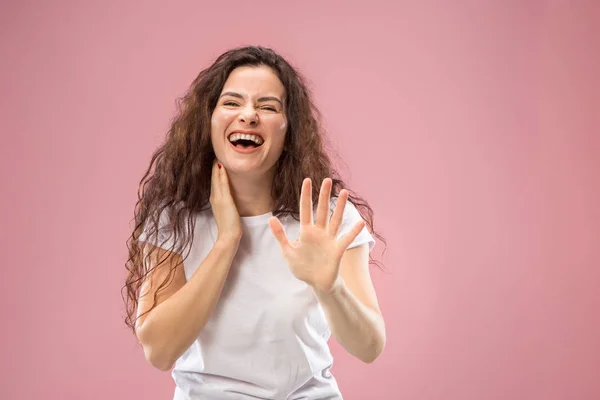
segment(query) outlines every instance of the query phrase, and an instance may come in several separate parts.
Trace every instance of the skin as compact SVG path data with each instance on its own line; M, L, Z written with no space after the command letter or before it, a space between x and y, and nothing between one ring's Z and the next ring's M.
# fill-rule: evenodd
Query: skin
M285 89L274 72L267 67L239 67L231 73L225 84L211 119L211 139L217 159L212 168L210 201L218 229L218 238L212 250L187 282L181 265L175 267L172 283L158 293L157 307L137 320L137 335L149 362L160 370L168 370L197 337L212 314L242 236L241 216L261 215L272 211L271 186L275 165L282 153L287 127L287 120L284 109ZM346 249L365 226L362 220L340 240L336 238L348 196L346 189L340 192L335 210L330 219L328 210L332 183L331 178L322 181L315 222L312 215L311 180L305 179L301 190L300 219L301 228L298 240L290 243L280 221L275 217L270 218L269 225L294 276L310 285L323 308L333 336L348 352L364 362L370 363L379 357L385 346L385 327L369 272L368 244ZM167 257L167 262L154 269L142 286L138 315L149 309L157 286L180 259L179 255L158 248L158 253L149 263L156 265L158 257ZM265 139L259 150L251 154L239 154L230 147L228 135L237 130L253 131ZM198 317L189 319L190 314Z

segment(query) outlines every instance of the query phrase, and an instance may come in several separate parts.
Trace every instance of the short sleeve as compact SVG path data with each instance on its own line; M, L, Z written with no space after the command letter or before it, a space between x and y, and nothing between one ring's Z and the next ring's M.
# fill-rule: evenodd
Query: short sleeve
M352 230L356 223L360 221L362 217L352 202L348 200L344 208L344 213L341 225L337 235L338 240ZM350 249L356 247L365 243L369 243L369 252L373 250L376 242L374 238L365 225L361 232L357 236L347 249ZM337 197L331 200L331 210L333 211L337 202Z
M167 209L164 209L161 213L159 220L158 232L156 232L156 228L153 220L150 217L145 224L143 230L138 239L138 241L148 243L166 250L172 251L174 246L173 231L170 227Z

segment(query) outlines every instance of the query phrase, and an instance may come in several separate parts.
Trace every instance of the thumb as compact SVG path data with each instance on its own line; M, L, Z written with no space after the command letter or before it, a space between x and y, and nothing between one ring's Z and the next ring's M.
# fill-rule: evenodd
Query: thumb
M346 251L347 248L361 232L365 225L365 221L361 219L361 220L356 223L352 229L352 230L347 233L339 240L339 244L342 249Z
M272 232L274 236L280 245L281 249L284 253L290 245L289 240L284 230L283 226L277 217L271 217L268 222Z

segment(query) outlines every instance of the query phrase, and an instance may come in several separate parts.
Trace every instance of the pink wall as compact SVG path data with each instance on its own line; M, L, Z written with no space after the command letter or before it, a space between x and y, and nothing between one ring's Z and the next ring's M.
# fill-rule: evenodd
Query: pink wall
M337 7L325 2L177 2L112 2L3 2L0 8L0 123L3 141L0 147L2 274L0 296L2 323L0 391L1 399L171 399L173 385L169 375L150 368L124 325L120 290L124 276L125 248L138 182L174 111L174 98L182 93L201 67L230 46L259 43L277 48L310 77L333 139L349 168L342 170L354 188L367 197L376 211L376 224L389 241L385 273L375 269L373 274L389 329L386 353L373 365L362 365L333 344L336 375L346 399L476 400L600 399L600 102L600 9L596 1L572 1L424 2L356 2Z

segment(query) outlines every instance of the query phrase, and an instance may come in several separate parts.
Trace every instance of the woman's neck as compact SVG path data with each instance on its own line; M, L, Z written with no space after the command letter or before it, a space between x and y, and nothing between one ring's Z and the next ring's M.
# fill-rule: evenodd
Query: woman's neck
M272 184L272 175L256 177L245 175L237 175L231 172L228 176L230 185L231 194L238 210L239 216L244 217L262 215L272 211L273 202L271 194Z

